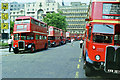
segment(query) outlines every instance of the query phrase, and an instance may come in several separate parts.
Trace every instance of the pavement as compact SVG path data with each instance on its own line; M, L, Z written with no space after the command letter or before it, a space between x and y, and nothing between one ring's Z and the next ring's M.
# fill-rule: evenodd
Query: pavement
M0 55L5 55L14 54L13 50L12 48L10 53L9 50L9 48L0 48Z

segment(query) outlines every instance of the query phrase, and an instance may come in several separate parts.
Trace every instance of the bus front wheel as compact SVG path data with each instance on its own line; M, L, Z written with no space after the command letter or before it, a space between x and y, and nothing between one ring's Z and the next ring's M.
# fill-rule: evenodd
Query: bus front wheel
M17 54L20 52L16 49L14 49L14 53Z
M48 46L46 42L45 46L44 50L45 48L45 50L48 49Z
M89 66L85 65L85 75L89 77L93 75L92 74L93 69Z
M35 47L33 45L31 48L31 53L35 52Z

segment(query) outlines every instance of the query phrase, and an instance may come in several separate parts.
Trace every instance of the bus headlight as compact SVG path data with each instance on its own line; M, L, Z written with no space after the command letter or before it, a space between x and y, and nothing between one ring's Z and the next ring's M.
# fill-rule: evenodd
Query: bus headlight
M33 46L29 45L28 44L28 48L31 48Z
M17 45L14 46L17 47Z
M54 44L55 44L55 42L51 43Z
M95 58L96 60L100 60L100 56L98 55L96 55Z
M93 49L95 49L95 46L93 46Z

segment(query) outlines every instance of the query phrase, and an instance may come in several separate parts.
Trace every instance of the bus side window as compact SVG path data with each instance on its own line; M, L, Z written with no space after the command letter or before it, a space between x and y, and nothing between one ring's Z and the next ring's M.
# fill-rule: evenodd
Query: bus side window
M45 38L45 36L43 36L43 41Z
M88 37L89 41L91 38L91 29L93 28L89 27L88 33Z
M40 39L39 38L38 34L37 36L36 34L36 40Z
M41 23L42 28L43 27L43 23Z
M47 39L46 35L45 37L45 41Z
M39 37L40 41L42 38L41 34Z
M32 19L31 18L31 23L34 24L34 20Z
M41 23L39 21L39 26L41 26Z
M35 24L38 25L40 23L37 21L35 21Z

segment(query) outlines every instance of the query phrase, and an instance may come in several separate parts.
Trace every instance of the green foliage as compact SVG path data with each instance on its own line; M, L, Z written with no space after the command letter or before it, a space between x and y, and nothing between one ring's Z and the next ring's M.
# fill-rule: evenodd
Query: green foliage
M0 42L0 46L8 46L8 43L4 43Z
M47 26L52 26L62 29L66 31L67 23L65 19L66 17L59 14L61 13L48 13L47 12L46 17L43 18L43 21L49 25Z
M15 22L10 21L10 33L13 33L14 23Z

